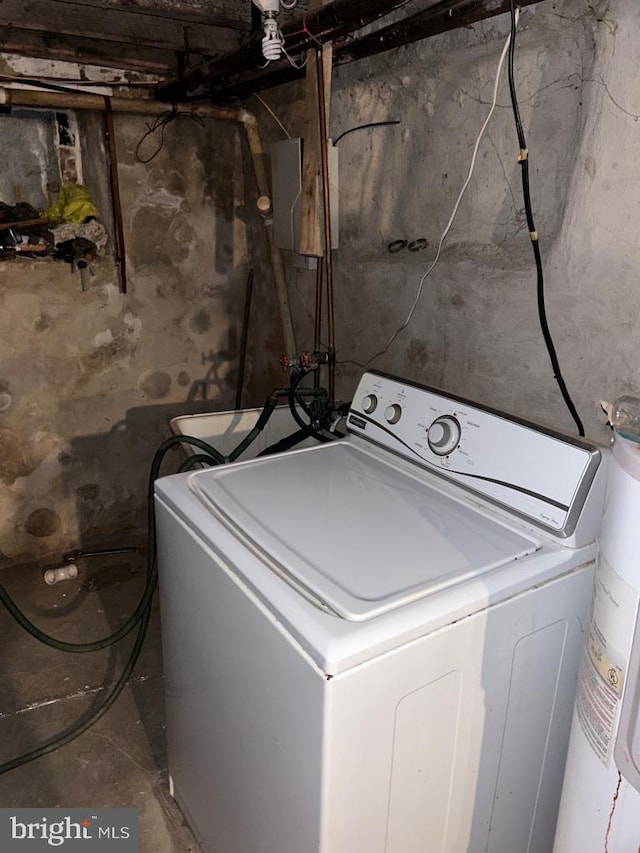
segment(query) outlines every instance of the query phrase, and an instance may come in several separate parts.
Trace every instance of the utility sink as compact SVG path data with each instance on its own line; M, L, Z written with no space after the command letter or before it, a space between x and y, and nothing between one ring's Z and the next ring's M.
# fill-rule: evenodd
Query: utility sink
M178 416L170 421L171 430L176 435L191 436L202 440L210 444L222 454L227 457L249 433L256 423L262 410L257 408L221 412ZM287 436L296 432L299 428L292 416L288 406L278 406L272 414L264 429L239 457L237 461L253 459L269 446ZM187 455L202 452L196 447L185 442L182 446ZM308 438L294 446L297 448L311 446L317 443L312 438Z

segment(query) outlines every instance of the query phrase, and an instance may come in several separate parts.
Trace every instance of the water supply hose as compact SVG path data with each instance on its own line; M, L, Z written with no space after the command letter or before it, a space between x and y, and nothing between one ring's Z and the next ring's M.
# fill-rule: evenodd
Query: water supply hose
M133 630L143 617L153 595L157 578L157 573L153 561L149 558L147 568L147 580L144 592L134 612L118 630L100 640L84 643L72 643L60 640L44 632L28 619L15 603L1 583L0 586L0 601L16 621L33 637L44 644L59 651L74 653L85 653L103 649L118 642ZM153 485L158 476L163 459L169 449L179 443L189 443L205 451L206 459L211 460L211 464L220 464L225 462L224 457L214 448L197 438L186 436L174 436L163 442L156 452L151 466L148 499L152 507L153 501ZM150 528L150 546L152 541Z
M176 444L186 442L193 444L207 451L199 460L218 465L225 458L212 447L199 439L186 436L175 436L165 441L157 450L152 463L148 488L148 520L149 550L147 562L147 582L144 594L135 612L120 630L104 640L86 644L63 643L43 633L18 610L2 586L4 596L1 600L8 607L7 600L14 606L9 611L30 634L46 644L64 651L86 652L111 645L124 636L137 624L138 629L133 646L120 676L100 706L82 720L39 747L18 757L0 764L1 775L46 755L71 742L89 729L109 710L121 694L131 675L139 657L146 635L151 613L151 599L157 583L157 559L153 494L154 483L159 473L161 463L168 450ZM191 458L181 465L180 470L186 470ZM132 626L122 633L130 622Z
M309 372L301 368L296 375L292 377L290 384L288 398L289 406L292 416L300 428L309 436L321 442L329 442L335 440L327 436L315 429L311 423L307 424L302 418L296 408L296 393L298 386L304 377Z
M0 775L8 772L46 755L71 742L92 727L113 705L124 689L136 665L145 639L151 615L152 601L158 579L154 495L154 484L159 475L162 463L167 452L177 444L190 444L203 452L188 457L179 468L180 472L189 471L198 464L219 465L228 461L222 454L206 442L191 436L173 436L163 442L155 453L150 470L148 485L148 529L149 549L148 553L145 590L134 612L118 630L99 640L86 643L69 643L48 635L31 622L17 606L4 587L0 583L0 601L16 621L33 637L44 644L59 651L81 653L96 651L109 647L125 637L137 626L137 634L121 675L98 707L83 719L39 747L0 765ZM302 426L299 431L272 446L274 450L278 445L291 446L309 435L322 441L331 441L303 422L295 409L295 391L305 372L301 372L291 383L288 393L290 405L294 419ZM275 408L276 395L270 396L254 428L229 456L229 461L238 457L262 430Z

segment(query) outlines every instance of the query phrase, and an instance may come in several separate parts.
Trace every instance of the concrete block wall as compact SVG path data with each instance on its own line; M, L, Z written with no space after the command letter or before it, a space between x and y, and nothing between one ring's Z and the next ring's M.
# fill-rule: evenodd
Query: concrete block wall
M640 391L638 254L636 212L640 203L639 93L635 81L640 48L640 8L634 0L586 4L580 0L547 0L523 10L516 45L516 82L529 150L533 203L545 271L548 317L564 376L590 437L607 442L610 436L599 400ZM487 21L335 70L330 136L367 122L399 120L401 124L353 132L339 142L341 243L335 258L337 341L341 397L348 400L364 365L405 321L468 171L474 142L489 109L496 70L509 25L507 14ZM498 106L479 149L475 172L436 267L424 284L411 324L371 366L427 383L572 433L575 428L556 385L539 326L536 305L536 273L524 215L516 135L504 70L498 94ZM424 252L389 254L386 247L393 239L428 239ZM299 274L292 287L312 307L312 277ZM295 295L299 325L308 329L308 315ZM272 90L269 102L288 114L280 92Z
M169 418L189 411L233 409L246 281L251 263L256 275L244 404L259 405L272 387L281 382L277 359L281 346L273 290L264 255L261 225L254 213L255 187L240 128L229 122L206 120L204 126L183 118L166 127L163 150L147 165L137 162L133 152L149 121L145 116L115 116L120 182L127 249L128 294L120 293L112 252L100 260L87 292L81 292L79 276L61 261L19 259L0 263L0 566L92 544L107 538L126 543L146 526L146 478L156 446L169 434ZM109 223L109 202L100 115L81 115L85 178ZM176 470L180 455L172 450L165 471ZM140 154L149 156L158 137L148 140ZM17 168L12 180L19 189L20 175Z
M206 391L205 405L219 410L232 406L244 288L250 262L257 274L245 405L259 405L270 388L283 383L276 361L282 346L239 128L216 121L200 127L185 119L167 129L164 150L148 165L137 163L132 152L145 129L145 118L116 116L131 292L120 295L111 256L104 259L86 295L68 269L33 261L0 263L0 565L143 528L146 473L155 447L167 433L169 416L189 410ZM373 121L398 120L399 125L358 131L340 140L340 248L334 259L339 397L348 400L365 365L387 370L573 433L575 427L558 392L538 323L535 268L524 218L517 143L504 72L495 113L480 147L474 175L434 272L424 281L413 319L383 355L372 360L406 319L468 170L474 142L488 111L497 64L508 30L507 15L335 70L330 135ZM548 317L565 379L590 437L606 442L610 436L598 402L625 393L640 393L638 255L635 213L640 203L639 96L633 84L640 52L640 9L634 0L585 4L580 0L547 0L523 11L517 40L516 81L530 155L533 202L545 270ZM311 347L315 275L287 266L299 349ZM299 83L261 94L293 136L302 134L303 90ZM109 206L99 128L88 126L84 163L99 205ZM267 142L284 134L254 97L249 100ZM423 252L389 254L391 240L422 238L430 244Z

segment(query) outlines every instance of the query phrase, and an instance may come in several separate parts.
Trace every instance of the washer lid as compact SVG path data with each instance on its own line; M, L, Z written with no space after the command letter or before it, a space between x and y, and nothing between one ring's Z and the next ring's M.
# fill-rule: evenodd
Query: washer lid
M255 548L268 565L315 600L349 621L365 620L487 572L537 550L540 544L468 505L442 493L424 480L347 441L196 473L190 484L200 499L220 517L238 538Z

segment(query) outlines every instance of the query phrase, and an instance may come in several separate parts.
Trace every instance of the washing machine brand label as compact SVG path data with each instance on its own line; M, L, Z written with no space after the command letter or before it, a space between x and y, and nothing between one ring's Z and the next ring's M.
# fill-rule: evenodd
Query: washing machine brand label
M138 817L136 809L37 809L29 808L15 809L1 808L0 813L0 850L4 853L41 853L45 851L58 850L81 853L93 851L108 853L138 853Z
M357 427L361 429L366 429L366 421L356 416L351 415L349 419L349 425Z
M630 652L628 639L633 635L638 599L637 593L601 558L596 574L594 590L593 613L587 632L576 702L576 712L585 736L598 757L605 765L609 764L612 751L625 673Z

